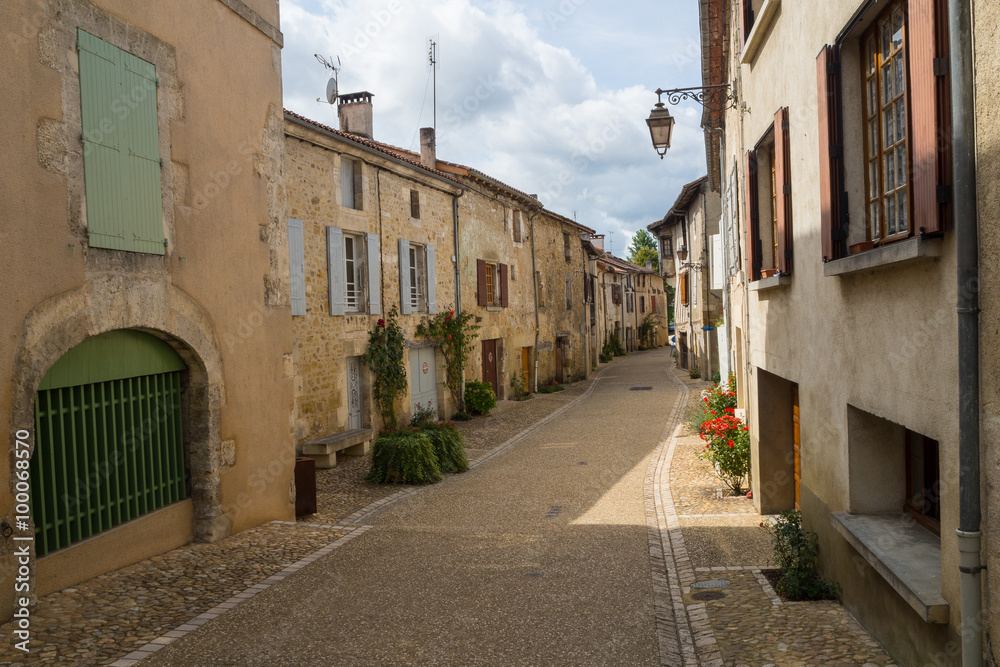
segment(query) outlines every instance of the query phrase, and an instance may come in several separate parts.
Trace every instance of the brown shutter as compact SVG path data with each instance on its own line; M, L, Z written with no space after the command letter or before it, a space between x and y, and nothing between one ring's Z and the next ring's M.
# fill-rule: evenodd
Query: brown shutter
M477 259L477 302L479 306L487 306L487 289L486 266L486 262L481 259Z
M843 243L841 233L841 188L840 173L842 150L840 145L839 122L839 89L840 65L839 52L835 46L827 45L821 51L817 58L819 146L821 223L822 256L824 262L842 257Z
M951 128L950 87L947 64L948 48L946 3L941 0L909 0L908 8L907 43L909 62L909 107L911 119L910 137L911 145L911 191L913 219L910 232L931 233L942 231L950 220L950 189L951 181L950 150ZM942 76L935 76L935 70L940 68Z
M508 265L504 264L499 264L498 267L500 286L501 307L508 307Z
M741 50L745 46L746 40L753 26L753 13L751 0L738 0L739 10L740 44Z
M777 268L782 275L790 275L792 270L792 210L789 129L789 109L785 107L778 110L775 116L774 125L774 143L775 177L777 190L776 197L777 241L779 253Z
M359 160L355 160L354 180L353 184L355 209L360 211L364 209L363 180L363 162Z
M745 211L747 259L748 273L747 277L748 281L760 280L761 260L761 253L759 227L759 195L756 151L747 151L745 158L746 213Z

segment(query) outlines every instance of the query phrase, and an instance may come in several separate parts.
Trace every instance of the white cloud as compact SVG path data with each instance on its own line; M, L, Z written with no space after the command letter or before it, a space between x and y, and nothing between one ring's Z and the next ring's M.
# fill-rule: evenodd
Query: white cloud
M352 0L282 0L284 90L286 107L322 122L336 124L336 114L328 105L314 102L325 93L326 74L312 54L341 55L340 92L374 92L375 139L412 149L418 127L431 125L431 93L426 90L430 71L427 63L428 37L439 41L437 81L438 157L477 168L528 193L537 193L548 208L604 233L614 232L614 253L624 255L630 234L664 215L683 184L705 173L704 142L699 126L701 109L682 107L671 110L678 119L669 158L661 162L652 149L644 120L656 98L650 90L668 82L649 80L636 85L637 78L656 75L667 61L686 73L685 85L696 85L700 73L688 38L649 45L650 59L657 69L651 74L636 64L637 44L625 43L620 57L611 46L627 37L627 18L620 7L604 8L575 0L581 9L553 23L552 12L560 16L557 2L543 2L526 10L508 0L388 0L382 4ZM600 64L602 84L580 58L594 60L591 48L606 49ZM638 12L636 30L655 18ZM601 25L603 12L608 12L607 27Z

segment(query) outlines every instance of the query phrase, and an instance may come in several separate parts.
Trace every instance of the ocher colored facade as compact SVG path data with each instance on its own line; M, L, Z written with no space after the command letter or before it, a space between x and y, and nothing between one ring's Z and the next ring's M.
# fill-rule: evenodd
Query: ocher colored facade
M276 0L157 3L13 0L5 6L7 54L1 64L4 160L0 169L2 260L0 278L6 295L0 330L0 412L6 415L12 452L17 431L28 431L34 459L42 455L71 485L60 490L33 488L33 521L41 528L44 493L60 497L45 513L47 523L68 520L90 540L65 533L32 568L32 593L38 596L194 540L212 541L267 520L293 518L292 445L287 416L292 408L291 344L282 162L280 48ZM124 480L110 485L125 458L85 459L107 445L122 457L136 456L164 433L162 404L147 398L122 431L92 416L103 410L91 390L152 391L142 378L60 388L52 392L92 411L76 413L93 431L65 435L66 450L44 420L47 442L36 441L36 391L54 364L76 345L105 333L123 330L178 360L184 370L170 373L181 382L180 425L184 471L175 470L184 499L106 530L114 518L108 504L127 493ZM141 108L158 134L146 172L158 174L145 184L156 243L143 252L97 247L99 197L113 208L135 193L121 181L102 179L84 155L128 154L135 145L108 148ZM77 48L97 49L139 59L155 70L158 86L126 82L117 92L87 87L85 99L106 105L82 127L81 79L92 76L97 59ZM0 617L12 613L14 541L0 538ZM15 459L13 453L0 466L0 476L9 480L0 496L0 519L15 527ZM104 377L121 361L147 363L124 348L102 360ZM102 523L77 518L77 509L100 496Z

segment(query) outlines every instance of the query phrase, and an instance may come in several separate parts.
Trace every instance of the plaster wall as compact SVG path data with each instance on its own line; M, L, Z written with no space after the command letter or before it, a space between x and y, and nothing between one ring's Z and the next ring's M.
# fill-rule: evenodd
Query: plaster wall
M942 593L951 606L951 625L959 624L957 550L953 537L957 522L957 382L954 233L945 232L939 257L836 276L824 277L820 234L818 105L816 57L823 45L834 42L861 3L843 0L829 3L782 3L755 59L748 65L739 65L741 98L750 112L730 111L727 117L727 154L741 156L768 132L777 109L789 106L794 252L795 262L790 284L746 294L745 311L749 366L743 384L752 396L768 390L756 368L799 384L802 443L802 488L817 500L803 509L807 522L828 546L843 540L821 515L826 512L852 510L852 496L858 507L870 507L877 502L855 487L860 481L852 475L849 454L848 405L935 439L940 442ZM845 57L845 149L853 235L863 229L862 196L863 179L858 180L861 131L851 120L857 95L850 95L849 82L861 76ZM852 611L862 609L887 588L854 585L858 572L831 555L823 569L845 588L844 602ZM903 655L928 637L925 623L906 623L905 628L881 639L893 655ZM753 439L758 442L772 416L761 409L761 401L749 400ZM744 168L740 157L741 210L745 205ZM734 298L734 311L744 310Z
M118 328L142 328L168 341L190 366L192 385L185 437L191 466L193 512L171 530L192 532L196 539L213 540L269 520L293 517L291 434L287 418L292 406L292 382L287 370L291 352L286 239L280 222L284 208L282 171L280 45L225 5L191 0L138 6L125 0L53 0L49 2L13 1L4 9L12 30L0 73L5 92L0 104L5 121L0 132L7 159L0 165L1 241L0 281L8 294L0 329L0 412L9 416L10 432L32 427L33 393L47 370L66 351L89 336ZM76 30L81 28L156 65L164 229L167 245L163 256L91 248L87 245ZM122 558L139 560L165 548L161 542L132 539L121 541ZM9 567L2 568L0 616L11 613ZM0 515L11 524L14 503L9 491L0 494ZM277 18L277 2L254 0L262 14ZM10 566L11 542L2 541L0 560ZM0 460L0 477L10 477L11 458ZM241 75L235 77L226 63L241 62Z

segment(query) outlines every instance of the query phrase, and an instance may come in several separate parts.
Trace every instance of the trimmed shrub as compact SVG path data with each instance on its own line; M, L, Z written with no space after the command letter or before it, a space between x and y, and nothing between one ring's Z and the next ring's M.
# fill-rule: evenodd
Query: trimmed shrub
M474 414L483 415L487 414L496 407L497 401L496 396L490 384L476 380L466 381L465 390L465 401L467 409Z
M438 463L442 472L465 472L468 468L468 461L465 454L463 437L454 424L447 422L433 422L424 424L422 428L431 440Z
M470 415L465 412L460 411L455 413L452 417L452 421L468 421L471 419Z
M773 523L764 520L759 524L771 534L774 553L781 575L776 588L779 594L792 601L835 599L839 592L839 587L822 580L817 572L818 552L818 539L816 533L807 531L802 527L801 514L797 511L786 511L781 513Z
M382 432L373 444L372 463L366 481L377 483L396 483L417 484L437 482L443 477L431 438L421 429L413 427L406 427Z

